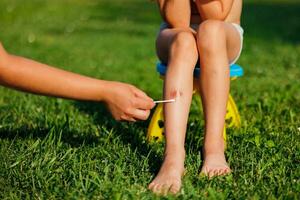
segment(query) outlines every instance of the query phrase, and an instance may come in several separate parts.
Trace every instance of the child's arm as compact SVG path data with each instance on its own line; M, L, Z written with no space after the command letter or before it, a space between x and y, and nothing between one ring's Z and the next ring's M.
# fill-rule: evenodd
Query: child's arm
M116 120L125 120L134 121L134 119L145 119L149 116L149 111L154 105L153 100L149 98L146 94L133 86L127 84L116 82L100 80L65 71L28 59L8 54L0 44L0 84L5 86L32 93L50 96L60 97L69 99L93 101L102 101L108 104L108 108Z
M173 28L189 28L190 24L191 10L190 5L190 1L188 0L157 0L162 18Z
M196 0L196 2L195 2L197 6L202 19L205 20L209 19L224 20L228 15L231 9L233 4L233 0Z

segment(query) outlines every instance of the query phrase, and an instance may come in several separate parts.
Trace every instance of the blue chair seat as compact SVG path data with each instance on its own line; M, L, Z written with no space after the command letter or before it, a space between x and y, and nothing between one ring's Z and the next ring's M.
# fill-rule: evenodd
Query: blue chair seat
M238 77L243 76L243 68L240 66L236 64L234 64L230 66L230 77ZM159 72L161 76L164 76L166 74L167 66L165 64L159 63L157 65L157 72ZM195 67L197 68L194 69L194 76L195 78L199 78L200 72L200 68Z

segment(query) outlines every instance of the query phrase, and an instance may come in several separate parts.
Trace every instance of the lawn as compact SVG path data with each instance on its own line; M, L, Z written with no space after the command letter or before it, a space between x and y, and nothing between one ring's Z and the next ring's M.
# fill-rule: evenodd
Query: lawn
M228 130L228 148L226 153L233 172L230 176L209 179L198 176L201 159L200 151L203 139L203 118L199 108L193 104L189 121L186 145L187 154L186 165L188 172L184 178L182 191L177 197L181 199L300 199L300 27L300 4L298 0L249 0L244 2L242 24L245 29L244 51L238 63L244 67L245 76L233 82L231 92L237 102L242 118L242 128ZM147 186L159 169L162 160L163 144L148 144L145 137L148 121L131 124L115 122L101 104L81 102L43 97L17 92L1 87L0 92L0 199L161 199L148 191ZM0 40L9 52L37 60L75 72L98 78L129 82L144 90L155 99L160 99L162 94L162 82L155 71L156 60L154 42L160 20L155 4L147 0L28 0L0 0ZM168 196L162 198L171 199L176 197Z

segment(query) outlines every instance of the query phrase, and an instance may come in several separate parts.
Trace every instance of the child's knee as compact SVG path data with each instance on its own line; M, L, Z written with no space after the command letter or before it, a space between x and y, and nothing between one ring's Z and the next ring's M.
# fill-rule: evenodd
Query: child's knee
M180 31L182 32L178 32L174 37L172 44L173 47L179 48L183 50L188 50L190 52L194 50L196 51L197 50L196 45L196 40L194 35L193 34L193 33L186 31Z
M201 49L209 50L213 50L220 47L220 42L224 41L225 43L226 39L225 30L222 22L218 20L207 20L200 24L197 34L197 41L198 47L201 51Z

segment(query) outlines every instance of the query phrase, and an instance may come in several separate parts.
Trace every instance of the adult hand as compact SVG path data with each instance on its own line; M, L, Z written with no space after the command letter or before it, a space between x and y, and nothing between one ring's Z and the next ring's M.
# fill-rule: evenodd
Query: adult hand
M119 121L130 121L134 122L137 120L145 120L149 117L150 111L155 105L152 99L143 92L137 88L129 84L122 83L118 82L109 82L108 85L104 100L106 103L109 110L114 118Z

